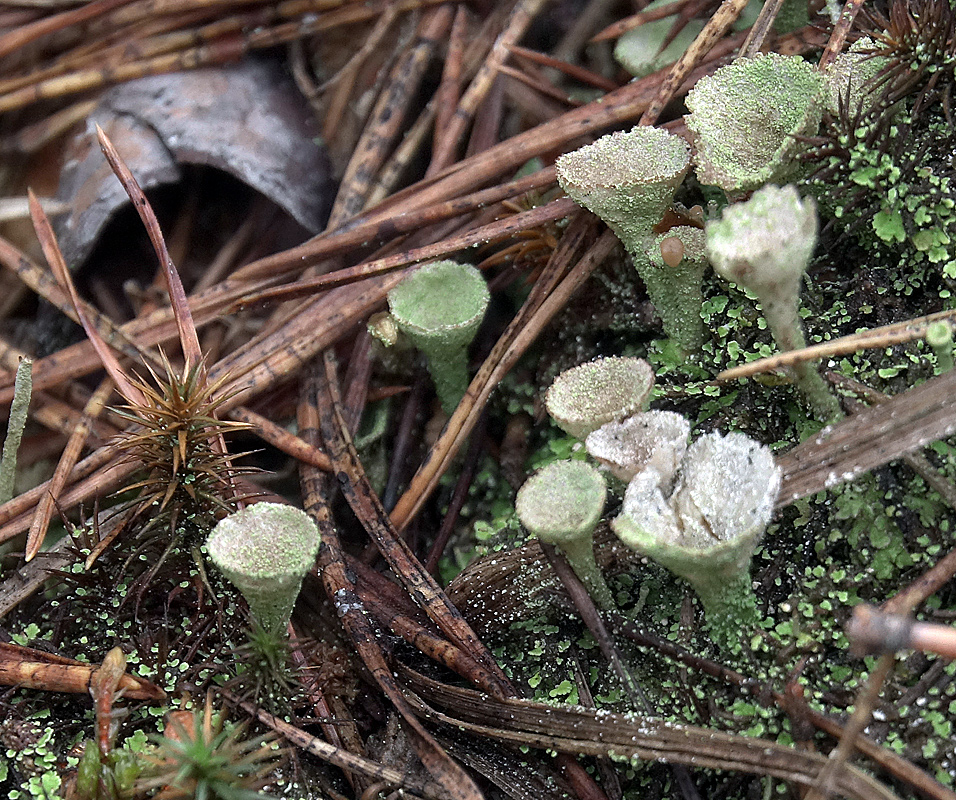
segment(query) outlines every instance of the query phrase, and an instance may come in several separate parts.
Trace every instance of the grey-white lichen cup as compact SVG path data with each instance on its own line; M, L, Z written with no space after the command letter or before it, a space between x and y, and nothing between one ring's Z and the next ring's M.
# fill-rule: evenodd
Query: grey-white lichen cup
M654 373L649 363L643 359L628 357L604 357L573 367L559 374L546 393L545 402L549 414L560 428L575 438L583 439L590 433L608 422L624 419L646 408L654 385Z
M704 607L708 629L719 644L731 648L740 642L741 632L757 621L756 604L748 572L751 558L769 523L780 487L780 472L769 450L741 433L711 433L699 438L686 451L672 492L653 468L638 473L626 490L621 514L612 523L612 529L624 543L688 581L699 596Z
M249 604L254 617L263 628L271 632L281 632L288 622L305 575L314 564L320 544L320 535L316 525L306 512L291 506L273 503L258 503L230 515L219 522L207 539L206 546L210 560L240 591Z
M670 486L687 449L690 430L690 425L684 417L674 412L659 410L653 410L636 414L620 422L611 422L590 433L584 441L589 455L603 465L617 478L627 484L639 473L647 469L654 469L661 479L662 484Z

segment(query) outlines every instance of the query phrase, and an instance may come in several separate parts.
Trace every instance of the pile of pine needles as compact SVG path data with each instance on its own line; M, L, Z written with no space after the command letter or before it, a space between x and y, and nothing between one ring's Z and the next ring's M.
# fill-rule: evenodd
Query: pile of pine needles
M0 542L20 542L18 561L0 588L0 620L74 560L69 537L43 551L48 526L121 490L151 456L130 457L129 438L146 417L137 408L241 428L258 439L245 449L267 448L292 459L304 506L320 524L324 544L317 574L338 607L347 676L399 715L424 771L377 762L364 744L346 693L336 694L336 682L302 679L322 739L244 700L240 705L295 746L343 770L357 798L402 788L415 796L474 800L491 784L508 797L558 796L549 783L557 768L562 786L583 800L614 797L613 780L599 787L577 756L616 757L674 764L675 796L695 797L690 767L707 767L786 779L813 796L894 797L889 788L848 763L855 750L907 789L936 799L956 796L913 765L861 735L891 656L873 674L849 722L811 711L789 687L769 688L768 700L839 743L832 758L763 740L574 707L551 707L523 700L476 631L494 624L493 613L471 609L471 624L458 612L531 570L549 576L553 568L537 546L501 558L493 571L472 570L469 585L455 584L452 601L433 576L475 471L468 437L481 434L488 398L617 245L598 220L555 192L553 157L614 128L661 123L680 133L681 122L662 116L670 103L737 52L770 48L789 55L823 49L823 65L842 49L859 4L851 0L835 30L823 21L781 37L770 33L774 2L748 32L729 32L745 2L677 0L684 17L707 17L705 30L675 66L633 82L597 69L607 40L641 21L641 14L601 31L614 4L596 0L587 3L304 0L297 2L98 0L84 4L8 4L0 9L0 108L6 160L42 160L71 127L88 115L103 88L138 77L231 63L258 50L285 63L315 114L339 182L327 228L301 245L249 259L248 227L241 218L215 260L221 276L186 293L176 274L186 244L170 246L132 178L123 179L149 231L160 264L155 283L168 297L120 322L77 295L39 204L32 211L47 265L34 256L34 245L0 237L6 317L39 298L84 327L88 337L36 359L31 419L38 427L24 445L25 461L58 460L55 475L0 507ZM479 245L492 251L485 262L494 289L521 280L529 282L521 308L498 324L467 394L432 443L410 442L424 386L371 386L373 343L364 325L412 265L469 252ZM824 489L831 475L859 475L910 453L956 428L949 401L956 375L950 372L838 424L829 438L805 442L778 459L785 475L781 506ZM352 441L369 401L399 394L410 405L395 436L388 509L375 493ZM10 645L0 652L1 673L46 691L83 691L95 669ZM271 494L259 477L234 468L216 433L208 438L210 486L229 499ZM956 549L892 601L892 611L911 611L956 573ZM414 527L441 482L463 456L466 462L437 537ZM747 677L660 640L645 641L665 657L751 692ZM427 677L394 654L397 639L457 673L472 689ZM149 502L188 508L174 467L145 481ZM93 537L87 566L108 552L147 507L135 509ZM880 347L926 330L924 319L829 346ZM9 336L2 341L0 403L9 405L19 350ZM172 413L138 375L152 371L185 399ZM546 53L519 45L532 30L564 20L564 27L532 38L553 43ZM107 410L116 388L129 405L125 417ZM298 616L294 624L302 640L323 634ZM294 654L304 667L323 668L312 649ZM146 686L130 686L126 698L158 696ZM6 169L12 194L24 171ZM592 64L578 57L593 37ZM952 501L954 490L938 480L933 485ZM22 675L58 665L30 683ZM512 746L535 748L523 760ZM106 365L109 377L89 383ZM537 170L518 173L536 158Z

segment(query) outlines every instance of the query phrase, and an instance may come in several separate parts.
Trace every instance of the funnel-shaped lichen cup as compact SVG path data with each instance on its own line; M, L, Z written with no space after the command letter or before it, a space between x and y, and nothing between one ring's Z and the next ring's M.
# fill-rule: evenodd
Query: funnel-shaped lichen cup
M688 94L686 103L691 112L685 120L695 146L695 166L700 183L719 186L729 193L738 194L787 177L794 167L796 155L804 146L798 137L815 133L822 115L824 79L813 66L799 57L769 53L750 58L740 58L709 76L700 79Z
M793 185L779 187L768 185L755 192L749 200L726 207L720 220L709 221L706 226L707 250L715 271L724 278L753 292L760 302L774 338L781 350L797 350L807 346L798 310L801 283L816 244L818 223L815 203L812 198L802 199ZM816 414L822 421L832 421L840 416L840 405L812 364L801 362L794 367L799 386Z
M614 607L613 598L594 557L593 546L593 533L603 513L606 495L606 484L602 475L595 468L583 461L566 460L553 463L543 468L530 477L519 490L516 500L516 511L523 526L541 540L559 547L596 604L601 608L610 609Z
M451 415L468 387L467 348L477 332L486 311L490 295L484 279L479 271L471 266L448 260L442 260L423 266L388 293L388 301L391 314L399 328L427 358L429 370L444 411Z
M288 622L305 574L313 565L320 545L320 535L317 527L307 513L294 507L275 503L258 503L225 518L218 523L206 541L207 552L214 565L239 589L259 624L267 631L281 633Z
M616 233L631 254L639 252L644 238L661 219L664 212L671 204L676 190L682 183L690 164L690 150L684 139L659 128L640 126L626 132L618 132L602 137L592 144L561 156L556 163L557 176L561 186L574 201L596 214Z
M691 427L684 417L674 412L657 410L634 414L621 422L610 422L590 433L586 439L586 447L590 456L602 464L617 478L627 484L639 473L647 469L655 469L663 486L670 487L686 451Z
M711 433L700 438L687 449L673 493L668 491L653 468L637 474L627 488L621 515L611 522L613 530L624 543L688 581L703 602L708 630L717 643L732 650L739 647L743 633L757 621L756 602L748 573L752 555L768 524L780 486L780 473L769 450L740 433Z

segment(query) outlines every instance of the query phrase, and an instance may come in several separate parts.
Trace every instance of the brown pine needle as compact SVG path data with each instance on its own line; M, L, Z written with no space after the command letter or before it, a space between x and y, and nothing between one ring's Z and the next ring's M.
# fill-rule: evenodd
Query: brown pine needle
M171 305L178 329L187 372L195 365L199 370L200 379L205 378L205 369L197 332L182 282L166 246L161 229L150 204L135 178L101 127L97 123L96 130L99 144L110 165L136 209L145 227L166 279Z
M43 651L8 643L0 643L0 685L25 687L45 691L86 694L100 665L80 662ZM132 699L157 700L165 698L165 692L159 687L142 678L124 674L118 681L117 688L123 691L125 696Z
M31 216L42 250L55 277L63 289L68 292L78 318L100 360L115 384L117 389L130 404L146 404L146 397L129 380L124 370L96 329L88 320L48 219L35 195L29 190Z
M723 381L744 378L817 359L849 354L866 349L879 349L924 338L928 327L933 323L944 320L956 323L956 310L947 310L921 317L872 329L801 349L782 353L725 370L716 376L716 380Z
M665 18L678 13L688 4L688 0L674 0L676 1L654 9L645 9L637 13L612 23L591 38L591 44L618 38L629 31L649 22Z
M25 559L28 563L34 558L41 548L58 499L88 438L91 428L91 421L100 414L113 390L113 381L107 377L99 386L89 400L79 421L65 446L47 491L38 503L28 535L25 550Z

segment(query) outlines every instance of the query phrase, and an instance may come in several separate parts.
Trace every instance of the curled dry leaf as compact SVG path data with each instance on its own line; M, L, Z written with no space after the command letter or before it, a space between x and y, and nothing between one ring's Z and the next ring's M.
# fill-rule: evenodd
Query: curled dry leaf
M131 169L144 190L179 181L183 164L209 165L229 173L266 196L313 234L322 228L328 210L330 170L325 152L317 143L306 105L296 94L294 88L275 65L249 59L236 66L148 77L117 86L105 93L83 130L69 144L57 196L71 206L72 212L58 221L56 232L68 264L73 268L91 252L100 233L115 212L129 200L100 151L95 130L97 124L105 131Z

